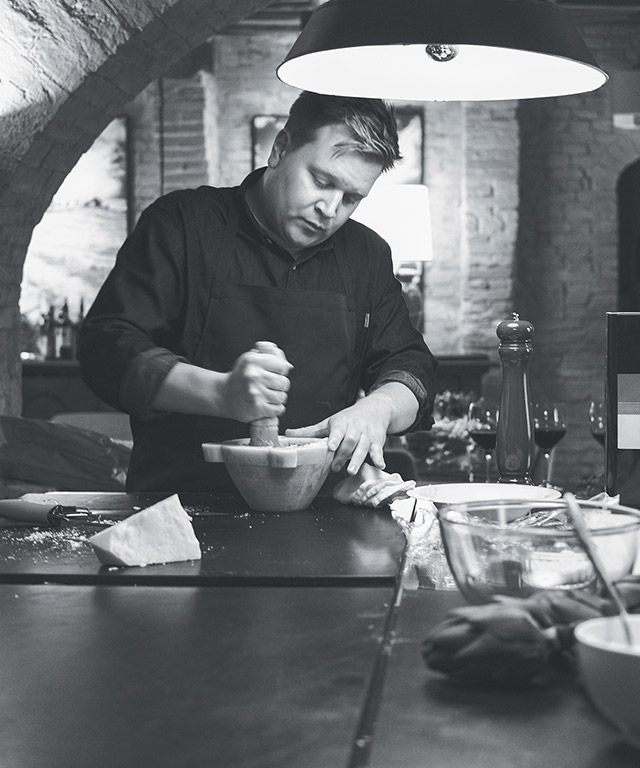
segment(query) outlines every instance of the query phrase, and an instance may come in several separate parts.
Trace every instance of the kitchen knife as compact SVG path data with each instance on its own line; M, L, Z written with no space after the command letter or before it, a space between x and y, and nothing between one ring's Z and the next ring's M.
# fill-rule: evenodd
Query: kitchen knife
M41 503L29 501L22 499L1 499L0 504L0 517L19 522L58 527L65 523L76 523L92 525L108 525L127 517L129 513L117 511L99 512L80 507L59 504L54 502Z

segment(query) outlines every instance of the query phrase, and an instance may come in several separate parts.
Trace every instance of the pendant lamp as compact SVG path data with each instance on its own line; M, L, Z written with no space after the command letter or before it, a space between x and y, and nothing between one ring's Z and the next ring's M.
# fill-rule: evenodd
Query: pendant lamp
M278 78L291 86L319 93L413 101L474 101L533 98L567 95L595 90L607 82L607 75L597 64L567 13L548 0L329 0L313 11L295 43L277 70Z

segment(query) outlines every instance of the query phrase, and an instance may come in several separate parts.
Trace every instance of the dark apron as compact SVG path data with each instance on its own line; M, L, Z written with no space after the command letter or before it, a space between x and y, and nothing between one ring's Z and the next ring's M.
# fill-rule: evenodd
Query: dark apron
M234 256L234 245L237 226L237 211L234 205L225 230L221 252L213 277L209 303L193 362L201 367L222 372L229 371L239 356L253 347L256 341L263 340L275 342L294 366L289 376L291 383L285 414L280 418L280 433L289 428L309 426L330 416L354 402L357 393L352 374L355 354L356 316L353 291L338 260L345 293L272 288L231 283L226 281ZM216 442L249 436L249 425L230 419L168 413L150 420L132 420L135 444L127 480L127 490L192 491L232 490L234 486L223 464L204 463L201 447L202 442Z

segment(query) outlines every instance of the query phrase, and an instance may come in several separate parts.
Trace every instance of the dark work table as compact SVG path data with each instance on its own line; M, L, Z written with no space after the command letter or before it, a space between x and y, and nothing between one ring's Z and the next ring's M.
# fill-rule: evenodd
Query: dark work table
M379 712L370 768L551 768L639 768L640 753L623 743L614 730L593 708L580 688L575 670L570 667L553 669L544 683L511 691L486 689L480 686L463 686L427 669L421 659L421 644L429 629L441 621L450 608L465 604L458 592L420 590L403 594Z
M347 765L385 625L392 589L358 587L160 587L39 585L0 585L0 659L0 765L4 768L311 768L340 768Z
M640 755L624 745L584 697L573 670L560 671L544 685L512 692L460 687L426 669L420 654L422 640L450 609L464 603L458 591L408 590L401 583L405 540L389 509L372 510L346 506L319 497L307 511L282 514L252 513L236 495L181 495L203 549L203 562L109 570L99 565L86 540L95 529L75 525L59 530L6 523L0 527L0 713L0 768L108 768L463 768L638 768ZM127 514L156 501L164 495L54 493L56 502Z
M101 528L75 524L55 529L3 522L0 538L0 582L37 583L47 581L76 584L120 583L186 585L277 584L331 583L337 581L344 585L393 585L404 543L404 536L388 509L374 510L342 505L329 497L318 497L307 510L280 514L252 512L237 494L181 494L182 505L192 515L194 530L201 544L202 560L132 568L108 568L98 561L87 539ZM138 494L110 493L96 494L55 492L24 497L99 510L113 510L124 516L164 498L167 494Z

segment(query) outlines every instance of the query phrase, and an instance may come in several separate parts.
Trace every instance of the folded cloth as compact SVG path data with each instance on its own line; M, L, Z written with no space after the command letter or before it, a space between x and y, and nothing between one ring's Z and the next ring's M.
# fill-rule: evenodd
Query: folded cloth
M365 462L355 476L349 476L336 485L333 494L335 499L341 503L372 507L379 507L389 503L398 498L406 497L406 492L414 488L416 484L413 480L406 481L397 473L390 474Z
M616 581L616 588L627 610L632 613L640 613L640 576L636 575L631 575L620 579Z
M596 617L615 614L615 607L611 601L599 595L585 593L578 590L564 592L545 590L526 598L496 597L492 603L474 606L467 606L450 611L444 621L432 630L423 642L422 655L428 668L445 674L454 679L470 683L505 684L516 684L533 679L542 673L551 661L572 648L574 641L573 630L579 622ZM640 578L626 578L620 583L623 600L629 609L640 608Z
M548 590L536 593L523 601L525 609L539 625L545 629L554 630L555 635L554 640L557 650L561 651L572 648L574 638L573 634L576 624L589 619L605 615L612 615L616 612L612 601L597 594L591 594L577 590L565 592L554 590ZM503 598L502 601L514 600L516 598Z
M523 607L517 605L487 604L479 606L468 606L451 611L447 618L427 636L423 644L423 658L429 668L446 674L452 678L472 683L484 682L488 683L517 682L530 679L540 672L549 660L553 647L548 634Z

